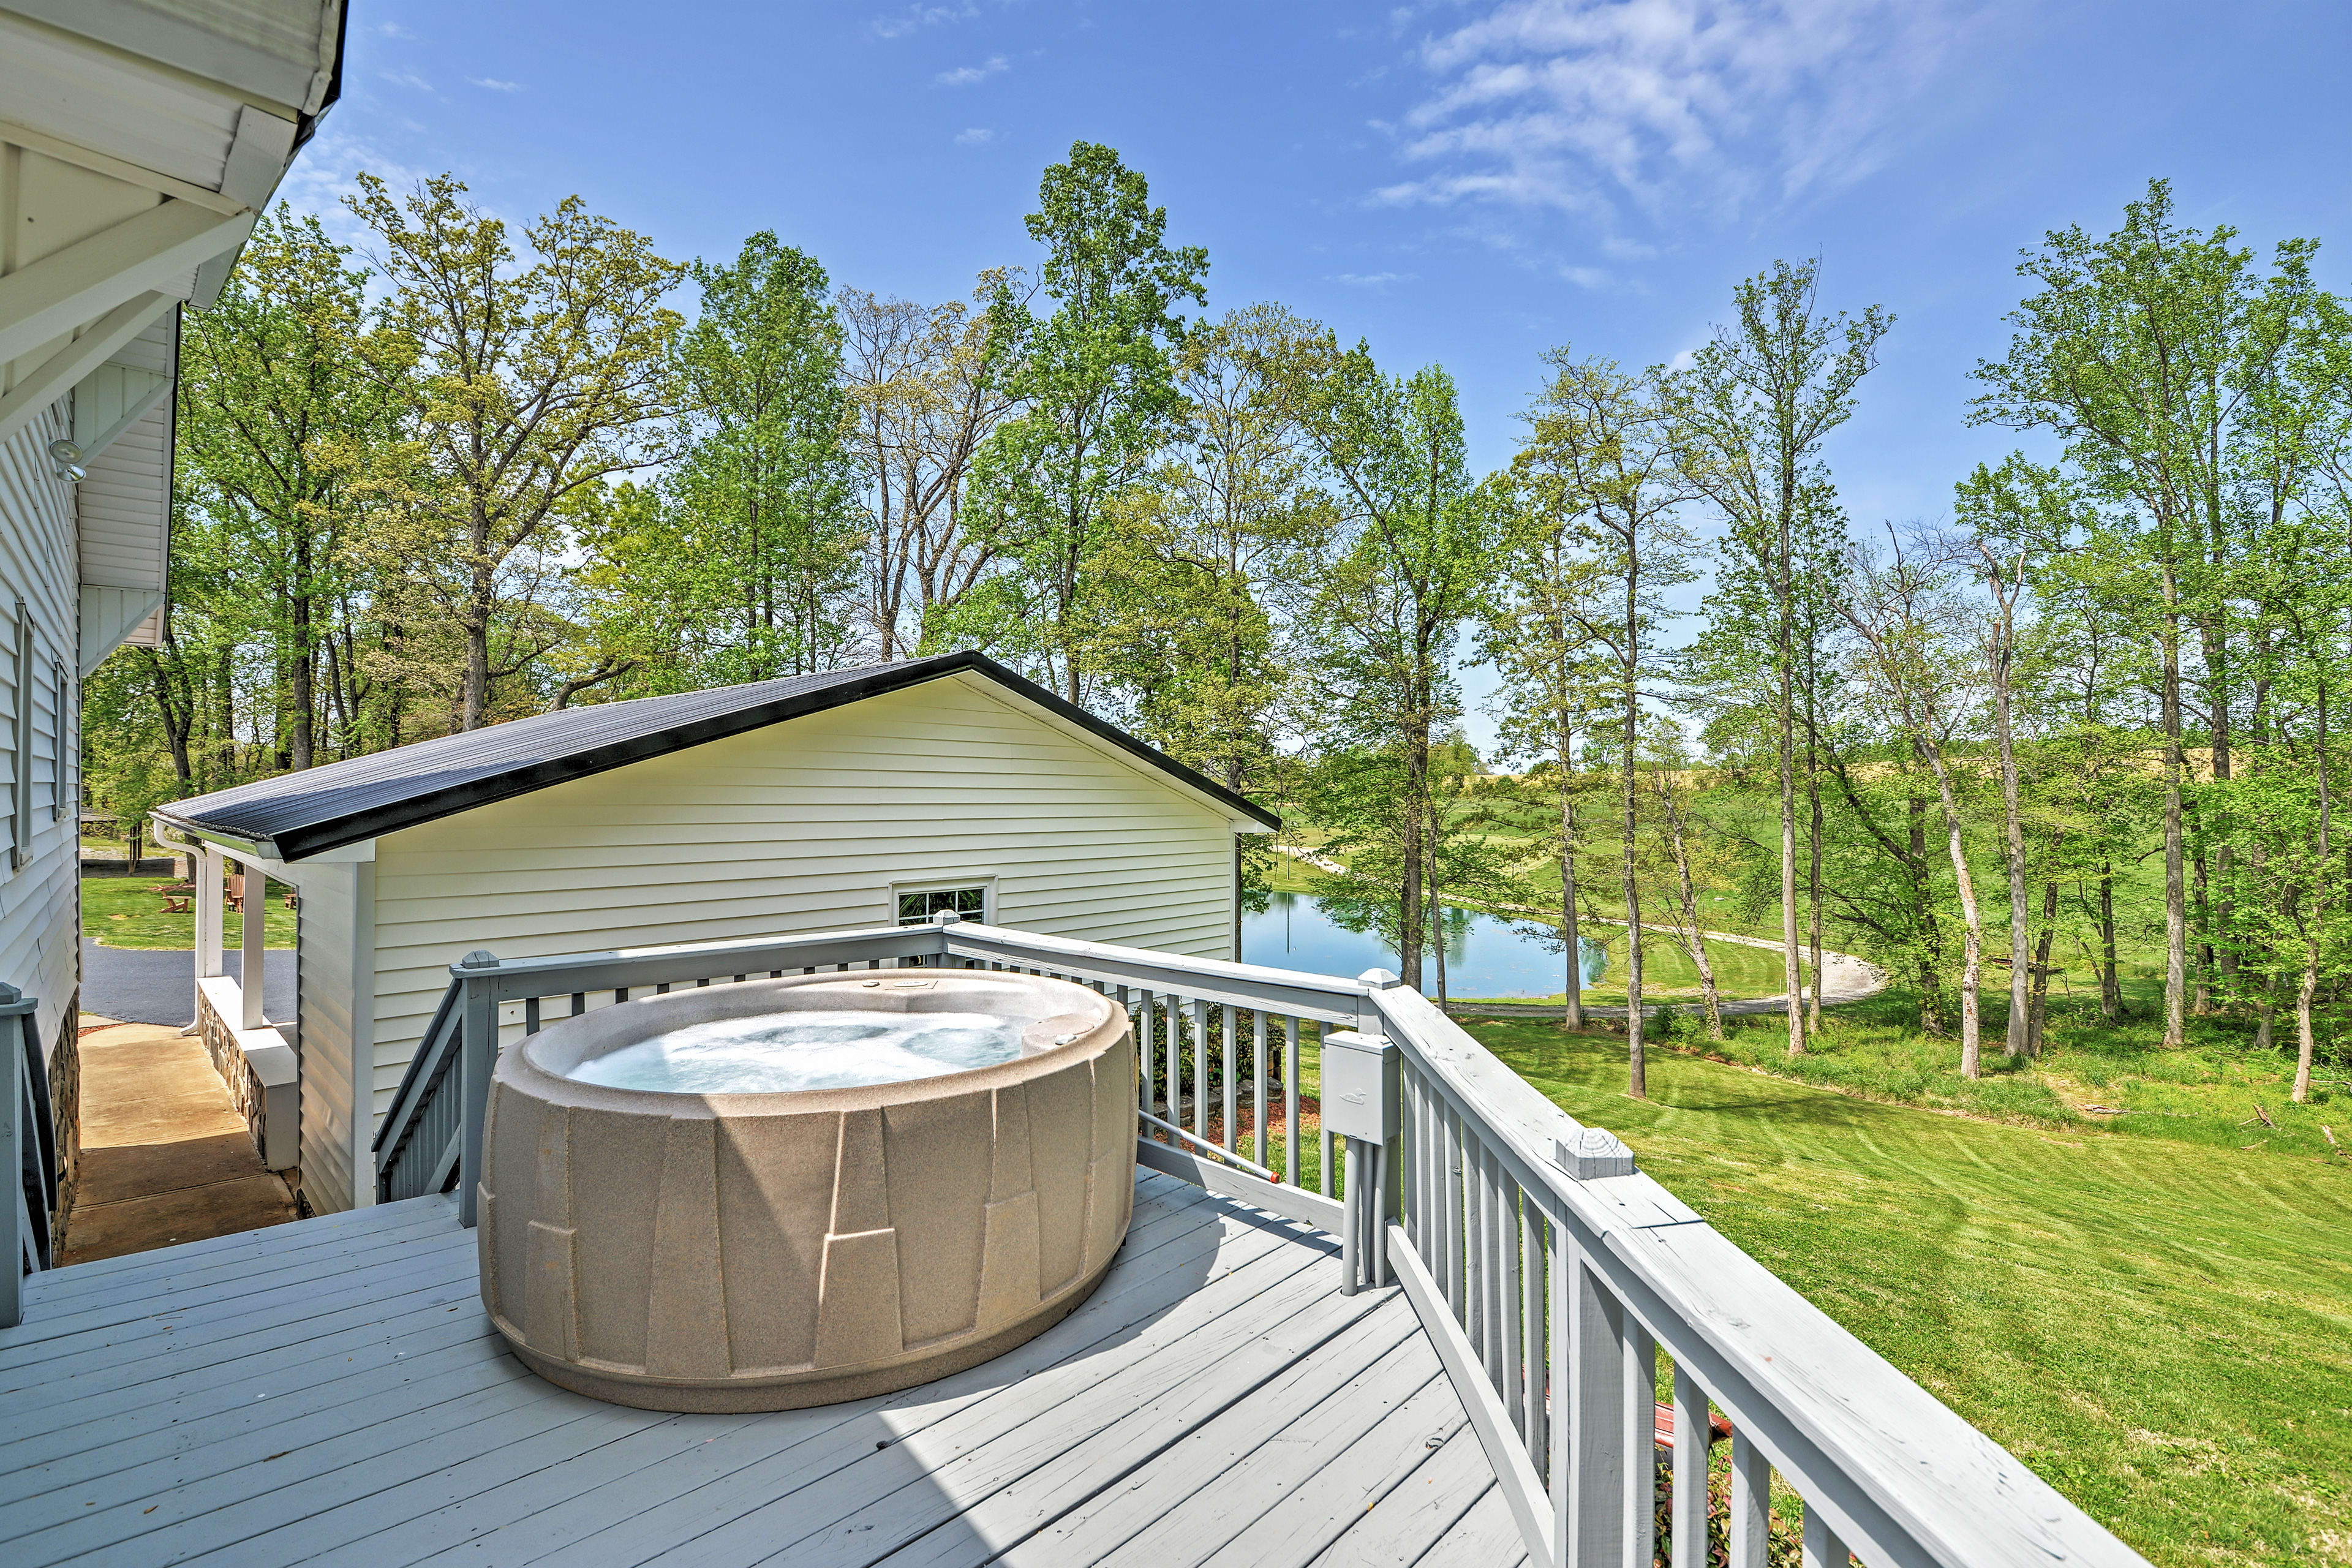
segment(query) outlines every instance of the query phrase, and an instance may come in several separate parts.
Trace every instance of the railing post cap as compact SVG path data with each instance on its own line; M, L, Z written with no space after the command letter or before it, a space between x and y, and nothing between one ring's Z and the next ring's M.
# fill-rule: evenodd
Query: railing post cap
M1620 1138L1601 1128L1581 1127L1574 1141L1556 1140L1554 1163L1575 1179L1582 1181L1635 1173L1634 1153Z
M467 969L485 969L497 967L499 962L494 954L485 949L477 949L466 954L460 962L460 967Z
M939 910L932 913L929 918L930 923L942 927L961 922L961 916L954 910Z
M1366 971L1358 976L1359 982L1374 990L1382 990L1398 987L1402 982L1395 973L1376 967Z
M0 1005L11 1004L21 1000L22 994L18 987L0 981Z

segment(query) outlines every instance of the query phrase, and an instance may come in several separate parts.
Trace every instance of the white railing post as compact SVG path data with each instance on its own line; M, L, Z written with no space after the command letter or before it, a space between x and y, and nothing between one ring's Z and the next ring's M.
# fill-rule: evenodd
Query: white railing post
M25 1108L30 1101L20 1017L0 1017L0 1051L7 1059L0 1068L0 1094L5 1094L5 1116L0 1116L0 1170L6 1175L5 1222L0 1232L5 1241L5 1260L0 1260L0 1329L21 1323L23 1285L32 1237L28 1202L24 1192L23 1172L27 1153L22 1143L26 1120ZM13 987L0 985L9 1003L19 1001Z
M267 906L267 879L247 862L243 872L245 890L241 918L241 964L242 1014L238 1027L244 1030L259 1030L267 1021L264 1005L264 975Z
M1554 1264L1562 1280L1555 1294L1555 1387L1565 1382L1568 1409L1568 1469L1558 1536L1563 1568L1618 1568L1629 1560L1625 1525L1626 1468L1633 1458L1625 1453L1624 1312L1588 1264L1580 1246L1563 1229Z
M1677 1365L1674 1376L1674 1438L1672 1453L1673 1478L1671 1531L1674 1568L1707 1568L1708 1533L1708 1457L1711 1425L1708 1396L1688 1370Z
M497 1004L491 988L499 960L484 949L469 952L453 972L464 984L459 1054L457 1065L460 1130L458 1184L460 1225L470 1228L478 1223L478 1190L483 1176L484 1135L490 1081L499 1052Z
M1356 1031L1330 1031L1324 1036L1320 1064L1323 1126L1345 1140L1346 1180L1343 1194L1342 1294L1389 1283L1386 1253L1388 1199L1399 1126L1398 1048L1391 1041Z
M194 889L194 993L192 1016L200 1029L205 1004L200 982L223 974L223 899L224 858L219 852L199 845L189 858Z

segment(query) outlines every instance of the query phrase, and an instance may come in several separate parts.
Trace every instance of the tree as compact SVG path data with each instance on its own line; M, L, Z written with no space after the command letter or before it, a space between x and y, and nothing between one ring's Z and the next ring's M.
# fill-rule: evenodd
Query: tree
M1947 749L1968 707L1974 671L1966 665L1961 624L1968 613L1950 597L1950 565L1932 541L1917 540L1908 553L1897 539L1889 560L1862 558L1853 575L1857 592L1843 614L1860 638L1864 676L1912 749L1934 774L1947 834L1948 850L1964 915L1964 949L1961 997L1962 1076L1973 1079L1980 1075L1980 996L1982 921L1964 840L1962 817Z
M1011 268L983 271L971 299L929 308L845 287L835 303L845 338L844 374L851 415L850 447L856 456L865 512L867 616L879 658L886 661L941 646L943 629L994 560L994 546L964 518L965 484L982 447L1013 406L1001 376L992 373L990 302L1003 293L1022 299L1027 280Z
M677 342L677 366L690 436L665 480L682 523L675 546L698 576L706 613L723 618L730 627L695 684L720 684L834 668L843 661L851 634L849 595L862 540L854 506L854 468L844 441L850 409L842 386L842 331L829 302L826 273L814 259L764 230L747 238L731 267L696 261L689 269L703 296L697 319Z
M457 627L464 642L458 727L472 731L491 720L493 681L528 672L562 634L539 603L555 571L561 503L577 489L660 459L666 422L677 405L670 349L682 320L662 303L685 269L655 255L646 237L590 212L572 195L525 229L529 262L519 261L504 223L469 205L464 184L441 174L397 202L381 179L364 174L348 205L375 235L377 267L393 290L384 323L408 342L416 370L400 387L415 465L402 521L372 542L378 559L404 566L415 594Z
M2024 252L2017 270L2040 287L2009 316L2016 331L2006 360L1980 363L1971 422L2052 431L2092 493L2120 508L2121 542L2154 572L2158 590L2153 615L2144 616L2158 653L2163 742L2166 956L2165 1045L2183 1043L2187 1008L2189 909L2184 855L2183 633L2201 633L2215 776L2230 773L2229 610L2226 597L2215 591L2231 550L2224 461L2246 390L2239 371L2250 310L2259 288L2250 252L2234 247L2235 231L2221 226L2208 236L2176 223L2169 183L2156 180L2113 234L2095 240L2078 226L2049 233L2041 247ZM2288 246L2281 259L2292 267L2304 247Z
M1646 1096L1638 848L1643 685L1656 657L1653 637L1664 615L1663 591L1691 580L1691 538L1676 510L1696 493L1679 455L1656 372L1627 373L1607 359L1576 360L1562 347L1545 356L1552 377L1529 415L1529 436L1514 466L1551 507L1571 520L1591 566L1590 594L1570 600L1566 610L1607 668L1618 741L1622 846L1622 889L1628 925L1628 1011L1629 1093Z
M296 217L284 208L258 222L241 262L214 309L190 315L183 336L177 456L190 506L222 531L218 578L198 571L177 586L181 594L211 592L206 612L266 645L284 680L269 718L283 767L301 769L353 743L348 730L321 746L322 705L319 679L340 597L351 589L353 567L348 549L375 452L397 438L394 419L408 370L403 343L368 322L364 272L348 266L349 249L330 242L316 216Z
M1285 402L1331 489L1339 524L1317 567L1317 590L1308 612L1316 650L1313 678L1330 754L1319 773L1318 814L1339 824L1332 848L1355 876L1394 894L1404 982L1418 988L1432 907L1425 895L1432 859L1456 826L1437 810L1430 751L1459 710L1450 658L1463 622L1476 607L1501 505L1471 477L1454 381L1434 365L1401 379L1381 374L1364 343L1343 351L1328 331L1288 346L1276 372Z
M1853 416L1859 381L1874 366L1876 346L1894 319L1874 305L1857 318L1822 315L1817 303L1819 263L1780 263L1734 288L1736 322L1720 328L1668 385L1687 472L1725 519L1730 545L1763 584L1773 610L1769 667L1778 703L1774 717L1780 788L1782 928L1790 1055L1804 1050L1796 887L1795 766L1796 691L1800 666L1798 563L1807 547L1801 530L1806 518L1822 514L1817 493L1827 482L1819 450L1827 434Z
M1564 489L1553 477L1531 472L1524 450L1511 475L1511 497L1478 629L1477 656L1498 671L1496 721L1506 755L1532 764L1525 792L1546 792L1550 820L1538 828L1557 866L1564 969L1564 1030L1583 1027L1578 858L1584 840L1577 808L1589 783L1578 757L1577 738L1598 721L1596 710L1606 701L1605 673L1598 668L1580 612L1593 591L1596 566L1582 551L1579 521ZM1520 416L1532 426L1536 413Z
M1204 304L1205 249L1165 244L1166 209L1150 205L1147 181L1105 145L1078 142L1065 163L1046 169L1027 232L1046 249L1036 289L1055 309L1041 321L1009 280L998 289L989 309L988 350L1004 395L1018 410L992 432L975 458L971 477L989 543L1013 568L1008 589L985 605L994 612L991 635L1033 660L1073 703L1085 698L1080 647L1092 628L1080 624L1087 567L1104 543L1108 510L1145 474L1181 420L1184 401L1173 384L1169 355L1185 328L1171 308L1184 299Z
M2072 528L2074 507L2059 476L2014 454L1997 469L1982 464L1956 488L1956 512L1967 526L1993 610L1981 625L1985 666L1991 688L2004 810L2004 845L2011 903L2011 999L2005 1046L2012 1059L2028 1055L2032 1012L2029 994L2035 967L2029 943L2030 911L2022 808L2015 739L2015 667L2021 632L2020 616L2030 568L2038 552L2062 547Z

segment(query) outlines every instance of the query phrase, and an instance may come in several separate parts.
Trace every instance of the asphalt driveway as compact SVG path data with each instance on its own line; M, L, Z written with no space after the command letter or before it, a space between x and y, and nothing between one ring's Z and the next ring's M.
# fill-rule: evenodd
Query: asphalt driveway
M194 951L113 949L86 939L81 942L82 977L80 1002L81 1012L128 1022L184 1026L194 1021ZM271 950L264 963L264 1010L273 1023L291 1024L295 1012L295 953L290 950ZM241 952L233 950L225 954L226 974L241 980Z

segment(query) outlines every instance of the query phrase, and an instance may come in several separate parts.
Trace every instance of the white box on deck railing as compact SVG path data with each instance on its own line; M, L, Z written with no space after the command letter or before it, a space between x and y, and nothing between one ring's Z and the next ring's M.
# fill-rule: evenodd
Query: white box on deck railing
M1383 1144L1395 1135L1399 1128L1398 1052L1395 1044L1351 1031L1334 1031L1323 1036L1321 1057L1321 1127L1332 1134Z

